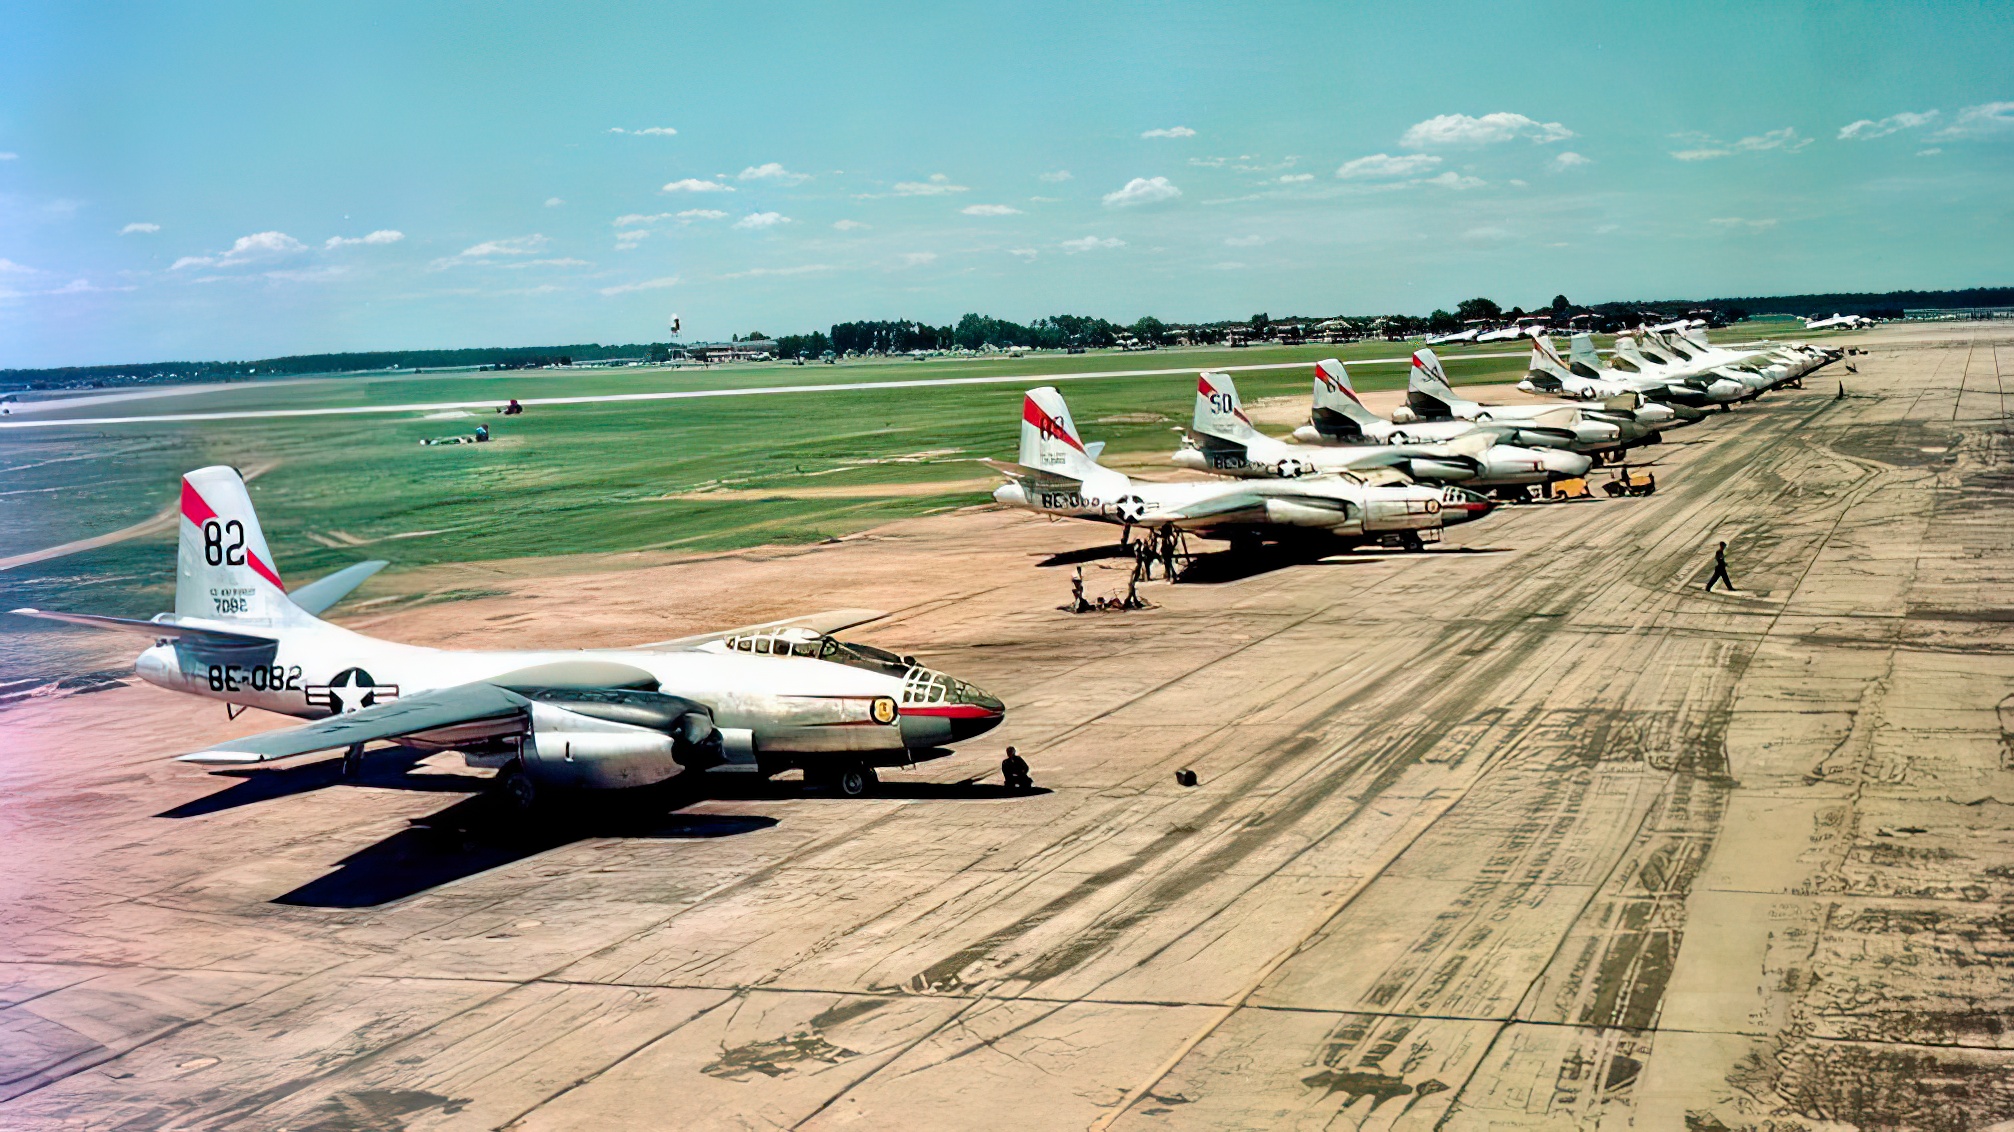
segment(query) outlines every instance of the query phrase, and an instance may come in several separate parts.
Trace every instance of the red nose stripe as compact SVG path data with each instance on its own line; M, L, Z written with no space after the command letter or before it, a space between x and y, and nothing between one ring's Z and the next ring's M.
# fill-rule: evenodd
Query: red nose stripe
M1002 714L977 705L961 704L940 704L936 705L904 706L901 710L902 715L965 719L992 718Z

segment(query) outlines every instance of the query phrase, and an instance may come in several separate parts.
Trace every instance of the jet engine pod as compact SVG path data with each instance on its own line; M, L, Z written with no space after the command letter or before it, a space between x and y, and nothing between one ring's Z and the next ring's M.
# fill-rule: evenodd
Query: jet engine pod
M709 711L680 698L649 693L629 693L676 703L617 705L595 701L575 702L564 706L534 694L530 730L522 747L525 770L543 784L562 787L603 789L642 786L666 780L682 771L720 762L720 742ZM653 726L610 717L649 718Z
M1474 478L1477 473L1473 466L1461 462L1423 457L1417 457L1407 461L1408 474L1416 480L1440 483L1458 482Z
M1267 522L1280 525L1331 530L1359 523L1347 501L1338 500L1267 498L1264 503Z

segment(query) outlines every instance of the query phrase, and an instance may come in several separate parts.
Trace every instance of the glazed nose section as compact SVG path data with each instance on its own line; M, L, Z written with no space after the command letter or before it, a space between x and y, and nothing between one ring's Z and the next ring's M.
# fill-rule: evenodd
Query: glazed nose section
M900 711L900 725L905 746L912 748L930 747L972 738L996 727L1005 716L1005 705L1000 699L971 684L940 674L918 670L910 679Z
M1441 517L1444 526L1452 526L1481 519L1493 511L1496 503L1481 494L1467 489L1450 486L1442 489Z
M1592 459L1587 455L1562 449L1539 450L1542 465L1551 479L1577 478L1584 475L1592 465Z

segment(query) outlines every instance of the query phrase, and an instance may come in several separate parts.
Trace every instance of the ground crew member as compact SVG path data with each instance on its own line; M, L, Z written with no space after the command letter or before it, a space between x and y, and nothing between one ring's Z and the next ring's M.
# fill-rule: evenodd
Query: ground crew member
M1075 568L1072 584L1072 593L1071 612L1076 613L1084 612L1088 608L1084 596L1084 584L1081 565Z
M1723 541L1718 544L1715 555L1715 565L1713 573L1706 585L1706 591L1711 593L1715 582L1722 582L1730 593L1734 591L1728 571L1725 556L1726 543Z
M1033 787L1028 764L1018 753L1015 747L1009 745L1006 749L1006 755L1001 764L1001 772L1007 789L1026 791Z

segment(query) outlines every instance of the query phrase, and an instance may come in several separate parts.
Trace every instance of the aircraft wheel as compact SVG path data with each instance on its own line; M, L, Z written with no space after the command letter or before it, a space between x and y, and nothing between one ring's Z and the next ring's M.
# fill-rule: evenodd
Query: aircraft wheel
M836 782L839 793L847 797L862 797L872 792L878 784L878 777L872 768L858 763L841 769L837 775Z
M1424 552L1424 542L1417 533L1409 531L1401 533L1399 541L1403 549L1412 552Z
M499 795L511 809L521 814L529 814L537 808L541 800L541 792L532 778L519 764L513 763L500 774L497 783Z

